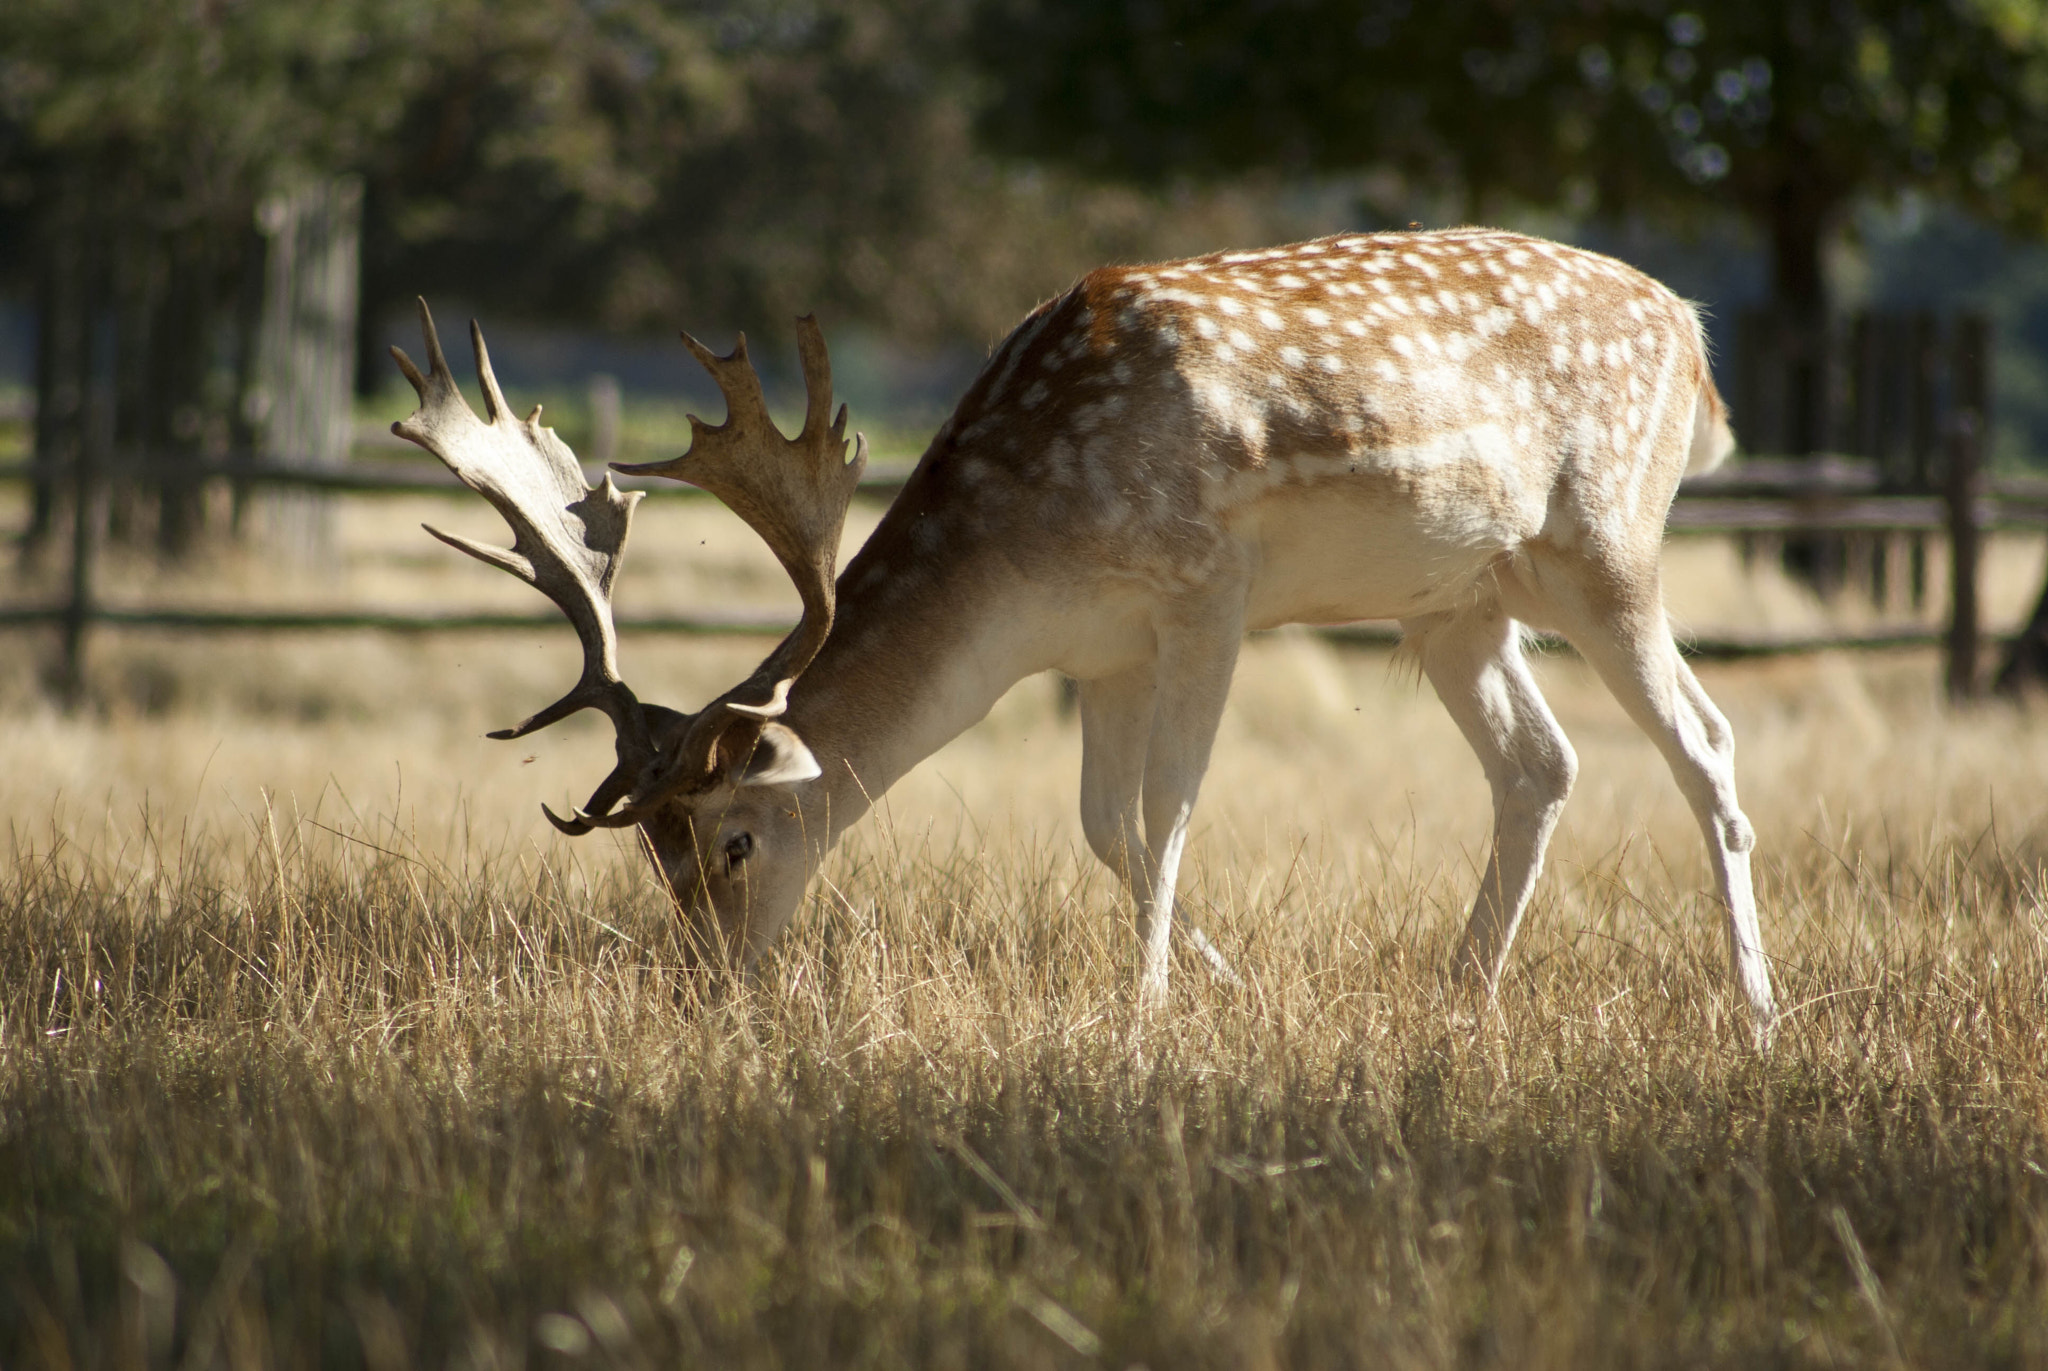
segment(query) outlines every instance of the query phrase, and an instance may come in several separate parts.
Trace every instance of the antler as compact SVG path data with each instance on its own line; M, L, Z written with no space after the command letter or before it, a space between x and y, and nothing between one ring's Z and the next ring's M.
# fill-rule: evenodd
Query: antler
M674 793L715 773L723 758L742 758L751 752L764 724L785 712L789 688L822 648L834 621L836 556L847 507L867 463L866 438L856 433L852 458L847 460L846 405L831 418L832 386L829 353L814 315L797 320L798 344L807 393L806 421L796 439L785 439L772 420L742 334L732 353L720 356L686 332L683 341L719 386L728 407L727 422L713 427L692 413L690 451L670 461L613 467L624 474L665 476L691 483L716 495L762 537L793 580L804 608L798 625L744 682L695 715L667 753L662 776L616 813L586 820L611 826L628 824Z
M807 389L806 420L796 439L785 439L773 423L742 337L732 354L721 357L685 333L684 342L717 382L730 410L726 423L712 427L691 414L692 446L682 458L641 465L613 464L617 471L682 479L717 495L763 538L794 581L804 607L798 626L745 681L693 716L640 702L618 676L610 596L639 492L620 493L608 475L597 489L586 486L572 451L539 422L538 406L525 422L510 420L479 327L470 325L488 420L479 420L457 390L424 300L419 307L430 369L423 375L400 348L391 353L420 396L420 407L392 430L430 450L501 512L514 532L511 550L481 544L426 526L434 536L533 585L556 603L575 627L584 649L583 674L570 693L495 739L519 738L586 707L602 709L615 723L617 764L584 806L565 819L542 807L556 827L573 835L636 823L671 795L714 778L725 764L748 759L767 724L785 711L791 685L822 647L834 620L837 547L849 501L866 465L866 439L856 434L852 459L846 459L846 407L831 418L831 374L826 346L814 316L798 320L798 341Z
M420 300L420 316L429 367L424 377L403 350L392 346L391 354L420 397L419 409L392 430L437 455L463 483L485 497L504 517L514 533L511 550L483 544L424 525L433 536L534 586L561 607L582 643L585 664L575 688L515 727L490 733L495 740L520 738L585 708L602 709L615 725L617 764L584 808L603 814L628 792L656 753L648 713L618 675L610 592L624 552L632 511L642 494L619 492L608 474L598 488L587 487L572 451L539 422L540 406L525 421L511 419L479 328L472 320L471 335L487 417L480 421L456 387L426 303ZM589 831L580 819L565 821L548 810L548 817L565 832Z

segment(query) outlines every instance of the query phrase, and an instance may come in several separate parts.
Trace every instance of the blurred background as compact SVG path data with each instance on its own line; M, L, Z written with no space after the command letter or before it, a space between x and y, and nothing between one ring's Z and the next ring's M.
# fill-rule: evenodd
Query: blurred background
M1359 229L1505 223L1615 253L1701 302L1749 463L1675 527L1709 536L1672 592L1682 620L1700 631L1932 644L1954 627L1961 576L1971 618L2021 641L1971 652L1970 679L2012 678L2041 589L2048 439L2048 9L2026 0L1660 4L1652 0L1115 0L492 0L9 0L0 17L0 525L7 539L0 695L145 711L206 684L94 665L87 643L128 644L134 631L340 632L408 607L416 619L534 608L416 532L417 517L496 537L488 511L434 495L432 463L387 433L411 401L384 349L417 342L411 300L429 295L445 322L478 316L516 406L539 401L586 462L672 455L687 443L683 412L720 405L673 338L684 327L722 348L744 328L776 401L794 408L790 321L815 310L831 338L839 388L886 470L912 461L990 347L1024 311L1090 267ZM650 515L677 528L636 539L645 609L787 610L787 583L721 512ZM1974 511L1968 548L1944 542L1955 510Z

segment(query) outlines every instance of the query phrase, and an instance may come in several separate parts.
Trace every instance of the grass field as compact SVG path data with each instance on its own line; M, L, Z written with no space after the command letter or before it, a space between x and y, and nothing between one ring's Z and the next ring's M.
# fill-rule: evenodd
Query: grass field
M1049 680L1027 681L856 829L756 985L722 992L679 975L676 931L637 854L615 838L555 839L536 808L586 791L610 749L587 721L512 745L482 741L574 676L568 633L418 641L360 636L179 641L134 634L97 650L92 708L67 719L38 700L39 636L0 638L7 850L0 868L0 1366L51 1366L1651 1366L2048 1365L2047 715L1999 706L1957 717L1938 707L1932 657L1811 658L1701 672L1733 722L1785 1023L1768 1058L1748 1048L1696 833L1657 757L1573 658L1538 664L1583 770L1498 1004L1461 1000L1443 978L1488 835L1484 783L1439 706L1379 655L1273 634L1248 647L1191 846L1188 910L1246 977L1234 990L1182 957L1166 1025L1134 1032L1129 913L1077 838L1078 731ZM303 593L484 600L501 588L414 533L357 531L390 547ZM775 598L772 565L676 556L704 514L639 537L624 593ZM1688 621L1819 612L1708 545L1674 551L1673 602ZM751 666L759 644L628 640L625 665L642 692L692 705ZM2038 575L2039 549L2013 550L2001 597L2017 606Z

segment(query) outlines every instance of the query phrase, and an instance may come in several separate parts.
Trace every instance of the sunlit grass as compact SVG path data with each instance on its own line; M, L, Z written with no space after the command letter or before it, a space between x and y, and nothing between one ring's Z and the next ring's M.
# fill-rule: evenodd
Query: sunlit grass
M1079 730L1050 678L1024 681L980 724L902 781L834 856L790 933L750 984L713 986L681 972L676 924L629 840L554 836L537 804L578 800L611 762L603 720L585 718L510 745L481 737L558 694L577 670L568 631L414 639L363 634L98 639L84 708L61 715L41 691L46 635L0 638L0 814L0 1366L1248 1366L2036 1364L2048 1359L2048 1064L2041 872L2048 841L2048 726L2030 709L1944 710L1931 655L1797 659L1701 673L1736 727L1742 801L1757 826L1764 932L1788 1018L1768 1059L1749 1048L1693 823L1655 752L1570 656L1535 663L1583 769L1497 1004L1457 996L1444 976L1489 834L1486 785L1437 702L1385 658L1279 633L1248 644L1197 817L1184 906L1244 976L1233 989L1180 958L1169 1016L1140 1032L1128 907L1078 842ZM428 542L416 519L498 538L488 509L394 500L345 508L336 566L281 573L251 547L184 574L113 560L108 594L533 608L516 584ZM621 590L624 611L788 601L787 581L750 535L710 505L648 504ZM1846 615L1705 541L1671 548L1673 613L1691 628L1822 628ZM641 696L691 708L746 673L760 642L631 638L622 663ZM1992 616L2022 614L2039 580L2039 546L2011 543L1992 560Z
M4 784L12 851L0 880L0 1360L9 1365L1088 1365L2030 1364L2047 1355L2048 1087L2041 886L2048 734L2023 712L1950 720L1934 705L1931 661L1814 662L1708 673L1741 738L1745 801L1763 835L1760 892L1787 1021L1768 1059L1749 1049L1689 821L1655 755L1569 658L1540 664L1585 770L1502 997L1489 1009L1452 994L1443 975L1485 839L1484 786L1435 702L1373 657L1281 637L1248 650L1193 849L1189 908L1246 978L1233 990L1182 958L1167 1021L1138 1030L1128 911L1072 834L1076 728L1036 682L904 784L835 857L806 912L752 985L715 987L681 973L674 923L630 847L543 839L532 804L585 783L606 750L597 729L506 748L474 735L549 686L564 663L485 642L355 658L337 646L236 671L153 649L176 687L163 710L65 721L23 705ZM748 656L732 646L644 654L684 696ZM282 704L268 716L234 705L260 686ZM328 706L308 717L285 706L323 688Z

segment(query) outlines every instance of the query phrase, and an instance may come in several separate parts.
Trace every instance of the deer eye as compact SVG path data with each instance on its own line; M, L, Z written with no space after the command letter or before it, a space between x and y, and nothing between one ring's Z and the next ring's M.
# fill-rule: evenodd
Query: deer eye
M731 836L723 845L723 854L729 870L739 865L753 850L754 841L750 833L742 832Z

